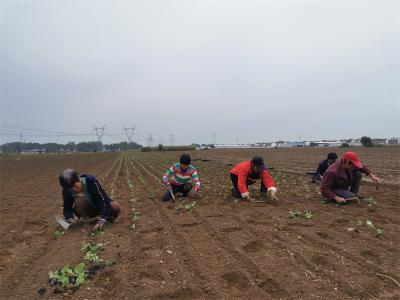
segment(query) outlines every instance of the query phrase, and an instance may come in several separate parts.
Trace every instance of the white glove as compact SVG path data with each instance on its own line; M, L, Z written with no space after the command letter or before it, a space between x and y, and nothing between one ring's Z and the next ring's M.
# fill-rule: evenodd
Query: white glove
M267 196L271 201L276 201L279 199L276 196L276 188L275 190L273 189L272 189L268 191Z
M243 199L249 199L250 197L249 192L244 192L246 193L242 193L241 195Z

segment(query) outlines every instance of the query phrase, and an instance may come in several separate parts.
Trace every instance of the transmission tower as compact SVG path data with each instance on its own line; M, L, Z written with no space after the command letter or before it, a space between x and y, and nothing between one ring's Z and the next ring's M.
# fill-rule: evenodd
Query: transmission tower
M153 147L154 139L152 134L149 134L146 139L147 143L148 146Z
M213 139L213 143L215 146L216 142L216 134L215 131L212 135Z
M128 145L132 142L134 134L136 127L137 126L135 126L130 128L124 127L123 129L125 132L126 138L127 136Z
M102 127L98 127L94 126L95 133L97 137L98 141L97 140L98 144L98 150L101 151L102 149L102 138L104 134L105 128L106 126L105 125Z
M173 146L176 140L177 139L175 139L173 134L171 134L169 138L170 144L172 146Z

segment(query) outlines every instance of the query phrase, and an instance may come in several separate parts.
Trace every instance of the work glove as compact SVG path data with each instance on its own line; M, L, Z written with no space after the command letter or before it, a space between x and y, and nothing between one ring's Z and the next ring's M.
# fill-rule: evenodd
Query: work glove
M76 219L72 217L65 220L65 221L72 225L73 224L74 224L76 220L74 220Z
M167 189L169 192L172 191L172 187L170 183L169 182L165 184Z
M249 192L246 192L241 194L242 198L242 199L249 200L250 198Z
M101 230L104 226L106 222L106 220L102 218L100 218L95 225L92 230L92 231Z
M198 193L200 188L197 184L194 188L194 192L197 193Z
M276 190L269 190L267 194L267 198L271 201L275 201L275 203L278 199L276 195Z

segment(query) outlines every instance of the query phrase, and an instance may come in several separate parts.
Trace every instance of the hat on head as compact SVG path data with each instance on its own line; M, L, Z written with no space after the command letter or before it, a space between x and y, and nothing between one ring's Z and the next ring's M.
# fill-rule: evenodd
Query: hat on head
M260 156L255 156L251 161L254 165L258 167L259 172L261 172L265 170L266 169L263 158Z
M349 161L354 164L357 168L363 168L363 166L360 162L357 153L349 151L347 152L345 152L342 158L344 160Z

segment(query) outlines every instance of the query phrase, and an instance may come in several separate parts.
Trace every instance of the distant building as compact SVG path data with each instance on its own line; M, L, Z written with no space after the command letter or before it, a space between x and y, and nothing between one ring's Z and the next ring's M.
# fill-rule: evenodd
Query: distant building
M387 142L389 145L399 145L400 143L400 138L396 138L395 137L388 139Z
M371 139L372 143L375 145L386 145L387 143L387 139L378 138L375 138Z
M20 153L23 154L39 154L46 153L46 149L32 149L30 150L24 150Z

